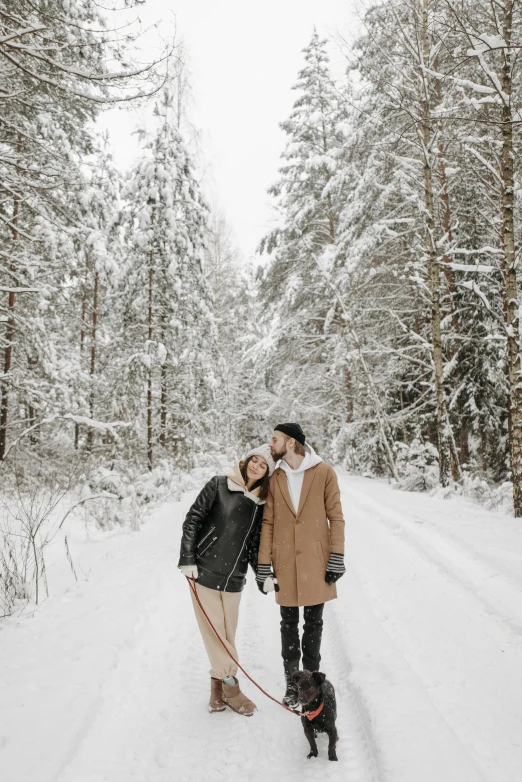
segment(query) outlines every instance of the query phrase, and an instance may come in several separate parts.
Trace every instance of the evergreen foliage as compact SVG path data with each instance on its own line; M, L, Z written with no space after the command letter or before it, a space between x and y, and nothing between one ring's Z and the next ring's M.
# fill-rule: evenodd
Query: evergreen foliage
M328 66L327 45L314 33L304 55L306 65L297 82L298 97L290 117L282 126L288 137L279 180L272 189L280 225L260 245L267 255L258 285L264 303L266 347L257 364L279 413L302 421L321 450L356 470L389 475L408 488L424 488L479 476L495 482L513 480L515 515L522 515L520 457L520 352L518 322L519 286L516 260L520 241L517 152L520 144L520 69L514 53L521 42L521 9L509 0L495 7L473 0L457 7L441 0L388 0L369 9L364 19L366 31L347 53L350 64L344 81L334 81Z
M364 34L345 52L350 64L342 79L333 74L327 42L314 30L295 84L296 102L282 126L286 139L277 180L270 190L278 220L262 241L257 267L245 269L223 217L205 203L192 147L187 144L187 74L179 53L167 52L171 77L156 63L133 67L137 36L111 30L98 5L87 0L38 4L0 1L0 233L0 462L6 463L23 448L29 458L95 461L107 470L117 463L149 471L188 467L205 451L241 450L267 438L277 420L300 420L312 443L326 457L363 473L387 475L404 487L422 490L470 481L512 482L515 515L522 515L522 399L519 322L521 79L518 54L522 41L520 5L504 0L492 6L483 0L387 0L367 9ZM97 137L93 124L105 104L146 96L155 106L153 120L142 134L142 156L124 175L112 165L109 139Z

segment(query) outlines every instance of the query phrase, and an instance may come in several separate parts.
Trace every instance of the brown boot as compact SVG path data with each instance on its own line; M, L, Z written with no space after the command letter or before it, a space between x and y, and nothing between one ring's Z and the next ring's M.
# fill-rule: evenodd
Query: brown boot
M210 713L219 712L226 710L226 706L223 700L223 696L222 681L219 679L211 678L211 692L208 707Z
M246 716L252 716L257 707L254 703L245 696L241 691L239 687L238 681L234 676L235 684L233 685L228 685L223 682L222 688L223 690L223 700L228 706L239 714Z

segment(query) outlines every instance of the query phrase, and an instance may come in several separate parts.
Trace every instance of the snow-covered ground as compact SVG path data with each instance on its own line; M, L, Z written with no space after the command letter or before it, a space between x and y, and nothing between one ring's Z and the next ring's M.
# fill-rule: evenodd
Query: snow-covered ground
M187 585L176 568L181 524L194 492L155 511L141 530L86 538L79 526L69 539L79 580L75 583L68 565L59 560L50 574L53 593L37 612L0 623L0 776L3 782L222 782L253 782L324 779L369 782L518 782L522 777L522 532L519 521L485 511L461 498L446 500L395 491L381 482L341 475L347 530L347 574L339 584L339 599L326 607L322 667L336 687L339 709L339 763L327 761L325 737L319 742L320 758L306 761L307 746L299 721L245 683L245 689L260 708L251 720L229 712L209 715L207 711L208 665L192 613ZM261 597L251 577L242 601L238 645L245 668L274 695L282 695L283 678L279 652L278 610L271 596Z

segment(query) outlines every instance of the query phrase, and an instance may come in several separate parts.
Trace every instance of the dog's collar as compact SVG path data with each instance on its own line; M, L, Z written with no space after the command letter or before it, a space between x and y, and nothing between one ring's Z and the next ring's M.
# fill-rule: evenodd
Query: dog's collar
M318 708L313 711L309 712L305 712L304 711L303 716L305 716L311 721L321 713L324 707L324 700L319 706Z

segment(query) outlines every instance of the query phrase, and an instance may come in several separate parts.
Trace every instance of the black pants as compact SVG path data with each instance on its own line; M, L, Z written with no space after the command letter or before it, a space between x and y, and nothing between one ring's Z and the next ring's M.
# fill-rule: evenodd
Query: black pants
M323 623L322 614L323 616L324 603L316 605L304 607L304 624L302 640L302 657L303 669L312 671L319 670L321 657L320 652ZM299 608L281 606L281 628L282 656L285 664L301 660L301 645L299 635Z

